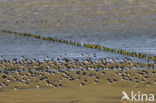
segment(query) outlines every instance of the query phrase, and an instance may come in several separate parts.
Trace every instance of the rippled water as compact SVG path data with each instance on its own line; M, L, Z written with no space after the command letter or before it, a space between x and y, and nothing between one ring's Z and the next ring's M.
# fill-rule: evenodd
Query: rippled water
M71 46L63 44L52 42L40 40L26 37L20 37L15 35L5 34L1 33L0 38L0 55L3 56L8 59L12 59L13 57L20 58L20 56L24 56L27 58L34 58L42 60L47 56L51 57L56 58L60 56L66 57L63 55L66 54L67 54L67 57L76 58L81 58L81 57L80 53L84 53L85 57L89 52L89 57L93 57L94 52L95 53L97 54L97 58L103 57L107 57L111 56L114 57L118 57L121 55L118 55L110 53L105 53L101 51L94 50L82 47L79 47Z
M100 51L86 48L82 47L77 47L64 44L57 43L53 42L45 41L37 39L26 37L22 37L14 35L1 33L0 38L0 55L3 56L8 59L11 59L15 57L18 58L20 58L20 56L24 56L28 58L35 58L41 60L45 59L46 55L47 56L55 58L61 56L65 57L64 54L67 54L67 57L72 58L81 58L81 57L80 53L84 53L84 54L86 57L88 52L89 54L88 58L89 57L93 57L94 53L98 54L97 55L97 58L106 57L110 57L117 58L124 57L124 56L116 54ZM116 48L123 48L132 51L136 51L148 53L155 54L156 49L155 45L153 45L150 43L144 43L147 42L156 42L154 41L149 41L149 39L141 39L139 38L122 40L108 40L101 42L102 41L98 42L96 40L98 39L94 38L95 40L91 42L100 43L101 45L105 45L109 47ZM82 41L88 42L87 39L89 38L86 38L86 41L83 37L84 40Z

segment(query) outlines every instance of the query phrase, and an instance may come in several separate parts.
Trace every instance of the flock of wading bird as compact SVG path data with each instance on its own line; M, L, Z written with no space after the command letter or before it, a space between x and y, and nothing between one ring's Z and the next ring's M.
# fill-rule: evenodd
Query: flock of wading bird
M103 85L122 86L120 85L135 86L156 86L156 68L155 70L156 65L154 61L154 63L149 62L149 60L155 61L156 57L151 57L144 54L132 52L123 51L122 49L118 49L118 50L100 46L100 45L89 44L81 43L77 43L72 41L50 38L52 37L42 37L42 38L38 35L31 35L33 34L14 32L6 30L2 30L2 32L10 33L35 38L51 41L67 44L85 47L110 52L126 55L130 55L133 57L143 58L147 58L147 62L143 63L140 63L136 62L129 58L122 58L120 61L119 58L111 59L113 58L99 58L99 59L95 61L91 58L90 57L84 58L80 60L75 58L71 59L67 58L66 55L58 57L56 60L47 57L46 59L41 61L34 59L28 59L23 56L21 56L21 60L18 60L15 58L11 60L8 60L4 59L1 55L0 62L0 89L10 89L33 88L50 88L69 87L75 85L81 86L81 87L89 85L93 85L98 84ZM145 70L139 70L135 68L148 68ZM79 54L83 57L84 55L83 53ZM96 54L93 55L96 57ZM131 70L131 69L135 69L136 70Z
M69 59L62 57L56 59L58 60L50 59L46 59L41 61L34 59L26 59L26 58L22 56L20 61L15 58L11 60L7 60L2 57L1 56L0 65L0 90L5 89L14 89L35 88L53 88L68 87L81 86L81 87L89 85L93 85L97 84L107 86L107 85L116 86L120 86L124 85L129 86L149 87L156 86L156 69L153 68L156 66L156 64L152 64L148 63L146 64L133 62L132 60L127 58L123 58L120 62L116 62L118 58L113 59L109 58L102 58L96 61L92 61L92 59L90 58L80 60L76 59ZM141 68L145 67L151 69L141 70L135 68L138 68L136 67ZM135 69L136 70L129 70L131 69ZM76 68L78 69L73 69Z

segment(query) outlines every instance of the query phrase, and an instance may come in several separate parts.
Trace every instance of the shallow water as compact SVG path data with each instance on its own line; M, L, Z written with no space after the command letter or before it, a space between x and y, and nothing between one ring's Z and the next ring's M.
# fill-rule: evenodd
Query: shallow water
M46 41L41 40L27 37L20 37L15 35L3 33L1 33L0 38L0 56L4 56L5 59L9 59L16 58L20 59L20 55L21 56L27 57L26 58L43 60L47 56L54 58L54 59L59 57L60 56L70 58L78 58L93 57L95 53L96 54L96 58L110 57L115 58L122 58L126 57L126 56L115 54L107 52L100 51L86 48L82 47L71 46L69 45L52 42ZM143 52L149 54L155 55L156 53L156 47L154 43L156 40L151 40L143 38L141 39L139 38L122 40L109 40L101 42L96 42L96 38L94 38L95 40L90 43L97 43L108 47L115 48L121 48L130 51ZM80 53L84 53L84 57L81 56ZM83 40L83 42L88 42L87 40ZM67 56L63 55L66 54L67 54ZM87 57L87 53L89 54Z
M15 35L5 34L1 33L0 38L0 56L4 56L5 59L11 59L16 58L20 59L21 56L32 59L32 58L35 59L43 60L47 56L50 58L54 58L54 59L59 57L60 56L70 58L81 58L83 57L79 54L82 53L84 53L84 57L89 57L93 57L95 52L97 58L106 57L110 57L110 56L115 58L116 57L120 57L122 56L110 53L105 53L101 51L94 50L82 47L78 47L72 46L67 45L53 42L45 41L37 39L35 39L27 37L20 37ZM66 54L67 54L67 56L63 55ZM89 55L87 56L87 52Z
M118 70L120 71L121 69L115 68L117 69L110 69L106 68L102 69L101 68L97 69L95 68L91 68L87 70L88 69L75 69L77 68L69 69L44 69L43 67L43 70L39 70L31 69L30 71L26 70L18 70L6 71L8 72L13 72L11 73L15 72L13 73L20 72L45 72L43 71L48 72L57 72L70 71L97 71L97 72L101 71L105 71ZM143 70L150 69L156 69L156 68L150 68L152 67L148 68L141 68L131 69L134 70L138 69L139 71L139 69ZM0 70L0 73L5 73L7 72L4 70ZM125 71L130 69L127 68L126 68L122 69L122 70L126 70Z

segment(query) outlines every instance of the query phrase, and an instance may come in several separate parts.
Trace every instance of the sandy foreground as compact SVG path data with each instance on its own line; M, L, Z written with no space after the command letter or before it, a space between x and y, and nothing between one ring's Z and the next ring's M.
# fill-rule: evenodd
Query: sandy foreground
M0 96L0 102L3 103L109 103L121 103L122 91L123 90L129 92L132 90L137 92L140 91L144 93L154 93L156 96L156 90L154 87L149 89L149 87L147 88L134 88L130 87L128 88L118 87L104 86L98 85L100 86L89 86L81 88L81 87L64 88L54 89L41 89L37 90L33 89L25 90L7 90L1 91ZM122 103L127 103L127 101L123 101Z
M7 90L1 91L0 96L0 102L3 103L109 103L121 103L122 92L123 90L130 93L132 90L136 92L140 91L143 93L152 93L156 95L156 87L149 88L151 87L143 88L139 88L127 87L129 88L123 87L116 87L100 85L96 86L90 85L89 86L83 87L74 87L68 88L50 89L31 89L25 90L27 89L21 90ZM122 103L126 103L129 101L122 101Z

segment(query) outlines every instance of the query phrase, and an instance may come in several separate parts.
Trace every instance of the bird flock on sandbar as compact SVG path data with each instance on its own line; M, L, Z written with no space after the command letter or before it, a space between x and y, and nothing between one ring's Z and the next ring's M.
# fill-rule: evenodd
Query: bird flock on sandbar
M1 71L0 76L0 90L3 89L16 89L35 88L56 88L67 87L78 86L83 87L89 85L102 85L104 86L109 85L116 86L127 85L127 87L131 85L134 86L142 86L147 87L156 86L156 70L140 70L136 71L116 70L111 71L101 70L81 70L81 69L78 71L60 70L56 71L49 71L45 69L41 69L43 70L38 70L34 71L28 70L27 72L18 70L14 71L13 70L9 71Z
M155 81L156 75L156 64L152 63L141 63L133 62L132 60L128 58L122 58L124 59L120 60L117 58L113 59L111 58L101 58L96 61L93 61L90 57L88 58L79 60L74 58L73 59L69 59L64 57L59 57L55 60L51 58L46 57L45 59L40 61L35 59L28 59L23 56L21 56L21 60L14 58L11 60L7 60L2 57L0 59L0 89L12 89L33 88L57 88L71 86L69 85L73 83L78 85L76 86L84 87L82 86L93 84L93 85L97 84L106 85L118 85L124 83L129 83L129 86L132 82L135 86L139 85L148 86L155 86L156 84L156 78ZM138 70L135 68L147 68L147 70Z

